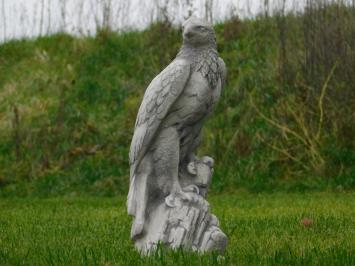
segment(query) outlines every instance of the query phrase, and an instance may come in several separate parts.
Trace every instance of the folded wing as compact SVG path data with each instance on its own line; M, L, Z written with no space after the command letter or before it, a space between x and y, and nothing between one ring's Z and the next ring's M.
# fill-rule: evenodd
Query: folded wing
M148 87L146 91L137 116L133 138L131 144L129 157L130 159L130 189L128 197L128 213L135 216L135 192L140 190L135 187L137 182L136 178L139 178L136 172L140 162L148 150L153 140L162 121L166 116L170 108L182 92L190 76L190 65L185 61L180 59L176 59L157 76L153 80Z

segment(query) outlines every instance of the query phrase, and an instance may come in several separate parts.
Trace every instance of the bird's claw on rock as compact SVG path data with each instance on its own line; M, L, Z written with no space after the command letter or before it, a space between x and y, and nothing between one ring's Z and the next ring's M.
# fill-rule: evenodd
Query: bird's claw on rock
M197 194L200 194L200 191L197 185L191 184L193 185L189 185L183 188L184 191L187 192L193 192Z
M165 198L165 202L168 207L172 208L176 206L174 202L176 200L170 195Z
M191 201L191 199L192 199L190 195L186 193L181 190L180 191L176 191L171 193L165 198L165 202L167 206L172 208L175 207L180 206L183 204L180 202L185 201Z

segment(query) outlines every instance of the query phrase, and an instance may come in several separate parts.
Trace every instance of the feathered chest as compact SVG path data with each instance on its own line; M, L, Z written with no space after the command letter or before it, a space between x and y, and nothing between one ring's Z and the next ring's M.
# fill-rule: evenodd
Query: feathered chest
M215 89L220 78L220 74L218 60L218 55L216 51L212 50L208 50L199 54L194 57L193 58L192 66L192 70L201 73L202 76L207 79L211 89Z
M191 66L191 72L198 72L205 78L206 78L211 89L215 89L221 76L221 73L219 63L219 59L217 50L213 47L201 48L194 48L187 46L183 46L176 58L181 58L186 60L190 62Z
M166 122L169 125L178 125L183 127L187 124L194 124L207 116L212 111L220 96L221 89L219 77L213 76L214 72L203 66L202 68L191 71L188 81L179 97L170 110ZM212 82L216 82L214 83L210 84ZM214 81L210 80L214 79Z

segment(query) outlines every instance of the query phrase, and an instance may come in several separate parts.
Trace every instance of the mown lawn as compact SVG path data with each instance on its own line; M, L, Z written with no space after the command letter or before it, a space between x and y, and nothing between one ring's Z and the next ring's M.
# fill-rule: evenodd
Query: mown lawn
M171 252L161 252L150 257L142 258L134 251L132 243L129 239L130 219L125 212L125 197L109 198L92 198L69 197L46 199L0 199L0 265L219 265L355 265L355 198L353 193L324 193L287 194L283 193L267 194L251 194L239 191L234 194L212 195L210 200L213 211L220 218L221 226L229 237L230 241L224 259L213 254L201 256L181 251Z

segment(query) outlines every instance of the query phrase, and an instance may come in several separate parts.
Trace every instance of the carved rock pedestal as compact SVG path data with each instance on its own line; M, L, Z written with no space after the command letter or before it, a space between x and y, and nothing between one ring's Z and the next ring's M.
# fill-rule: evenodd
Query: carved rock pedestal
M184 203L180 206L171 208L166 206L165 202L160 204L150 215L149 220L149 224L146 235L136 241L136 248L145 255L154 249L159 242L162 244L172 248L182 247L202 252L211 251L219 251L223 253L227 243L227 236L220 230L218 220L215 215L209 213L209 206L207 201L202 196L192 193L188 193L193 197L193 202Z
M171 248L178 248L180 247L200 252L216 251L223 253L227 244L227 236L221 231L217 217L209 212L209 204L204 197L207 192L213 170L210 165L202 162L204 160L200 160L188 165L190 177L185 176L181 176L181 182L186 184L186 190L194 190L186 193L192 198L186 202L186 200L176 199L171 208L165 201L158 202L149 210L145 228L145 234L135 240L135 247L143 254L148 254L156 248L158 243ZM208 159L213 160L207 156L202 159ZM187 183L190 179L191 183Z

